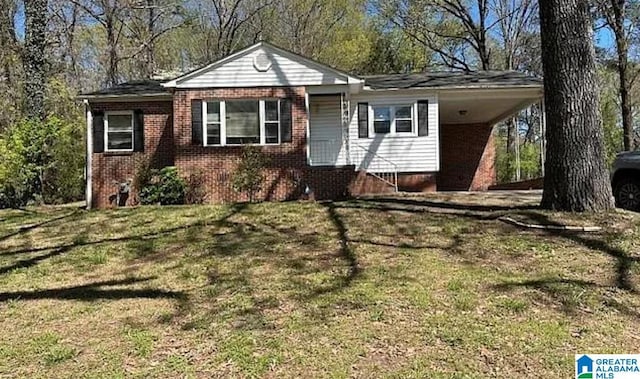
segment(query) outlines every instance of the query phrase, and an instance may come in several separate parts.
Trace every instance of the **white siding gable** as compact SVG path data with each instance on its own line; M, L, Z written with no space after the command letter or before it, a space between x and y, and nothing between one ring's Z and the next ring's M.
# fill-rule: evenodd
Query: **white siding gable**
M175 84L177 88L271 87L287 86L339 85L348 83L349 77L338 72L306 59L270 46L259 44L236 55L223 60L203 70L176 80ZM256 63L256 56L259 61L266 57L271 63L267 70Z

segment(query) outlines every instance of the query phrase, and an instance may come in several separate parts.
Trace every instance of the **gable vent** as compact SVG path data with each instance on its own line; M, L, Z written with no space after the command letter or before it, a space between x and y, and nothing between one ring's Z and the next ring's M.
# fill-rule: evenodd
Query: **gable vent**
M261 72L265 72L269 70L271 68L272 62L270 58L266 53L262 52L260 52L254 56L253 62L256 70Z

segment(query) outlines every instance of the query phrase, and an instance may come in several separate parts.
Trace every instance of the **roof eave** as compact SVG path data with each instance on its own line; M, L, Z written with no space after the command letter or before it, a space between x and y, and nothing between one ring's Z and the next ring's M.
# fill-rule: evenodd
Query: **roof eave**
M170 93L150 93L146 94L94 94L80 95L76 97L81 100L85 100L118 101L132 101L143 100L150 101L171 100L174 96Z
M363 89L366 91L389 91L412 90L448 91L471 90L506 90L529 89L542 89L544 88L542 84L533 84L529 85L497 85L475 86L448 86L426 87L399 87L379 88L375 88L365 85Z

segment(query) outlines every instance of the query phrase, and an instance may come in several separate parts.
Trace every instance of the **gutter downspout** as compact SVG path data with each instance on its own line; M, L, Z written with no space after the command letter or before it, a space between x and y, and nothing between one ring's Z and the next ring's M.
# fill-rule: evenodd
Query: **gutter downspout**
M93 144L92 131L92 125L93 121L91 107L90 109L89 101L85 99L83 102L85 106L86 116L86 123L87 121L86 130L86 144L85 173L86 187L85 191L86 203L86 209L92 209L92 148Z

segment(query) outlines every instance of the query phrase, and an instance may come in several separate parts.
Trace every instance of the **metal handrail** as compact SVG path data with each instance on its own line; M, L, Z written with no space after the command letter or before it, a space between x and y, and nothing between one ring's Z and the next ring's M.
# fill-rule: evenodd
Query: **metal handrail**
M380 155L361 145L357 144L353 144L353 146L355 146L371 154L377 158L385 162L390 164L394 169L396 171L397 171L398 165L392 161Z
M392 161L380 155L361 145L357 144L352 145L370 154L375 158L390 165L392 169L393 173L386 173L371 171L364 167L364 169L373 176L386 183L394 187L395 192L398 192L398 165ZM393 174L393 181L386 179L383 175ZM362 167L362 162L360 164Z

